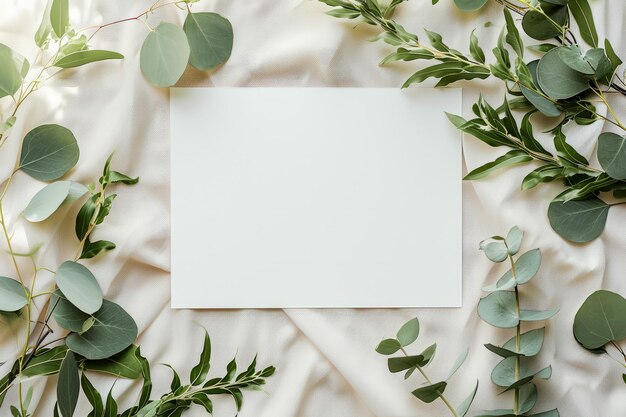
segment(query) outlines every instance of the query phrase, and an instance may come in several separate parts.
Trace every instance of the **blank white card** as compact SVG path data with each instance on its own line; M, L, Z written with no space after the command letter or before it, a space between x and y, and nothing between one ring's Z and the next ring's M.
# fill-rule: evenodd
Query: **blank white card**
M414 307L452 307L461 305L461 135L447 120L444 112L461 113L461 89L315 88L175 88L171 90L172 249L172 308Z

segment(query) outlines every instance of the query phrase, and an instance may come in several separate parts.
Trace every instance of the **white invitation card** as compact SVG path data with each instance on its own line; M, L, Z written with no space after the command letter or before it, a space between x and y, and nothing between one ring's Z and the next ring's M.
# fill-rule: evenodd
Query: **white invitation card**
M455 307L461 305L461 135L447 119L444 112L461 113L461 89L313 88L175 88L171 90L172 308L420 307Z

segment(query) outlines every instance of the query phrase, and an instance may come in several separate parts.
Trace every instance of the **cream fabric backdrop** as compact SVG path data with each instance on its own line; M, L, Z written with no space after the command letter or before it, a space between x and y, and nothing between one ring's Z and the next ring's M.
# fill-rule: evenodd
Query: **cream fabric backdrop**
M4 179L12 169L23 134L39 124L55 122L73 129L81 148L80 162L69 177L86 182L96 180L109 153L115 151L114 168L142 177L136 187L118 187L113 212L96 234L119 244L116 251L87 262L109 298L123 305L138 322L142 350L154 366L155 394L169 386L170 374L158 363L170 363L184 375L193 366L202 344L201 324L209 330L213 341L212 373L220 374L234 353L243 366L258 352L260 365L276 364L279 372L267 384L267 393L247 393L241 417L350 417L444 415L439 405L423 406L409 395L418 381L406 383L387 372L385 360L372 349L382 337L392 335L404 321L417 314L422 322L421 348L438 341L437 359L429 372L444 377L453 359L467 346L471 356L449 388L449 395L457 404L467 395L478 377L482 381L474 409L510 407L511 400L491 384L489 374L498 359L481 345L488 342L503 343L512 332L495 329L480 321L475 311L483 284L497 279L502 270L488 262L477 249L479 240L518 225L527 233L524 249L540 247L545 258L537 280L523 289L523 303L529 307L561 309L555 319L549 321L546 341L539 363L553 365L553 379L540 383L538 412L557 406L565 417L624 416L624 389L619 366L605 356L596 357L579 348L571 333L575 310L591 292L602 287L626 294L624 226L626 209L612 209L605 234L588 245L569 245L551 230L545 213L551 197L558 192L558 185L543 186L529 192L519 193L519 182L531 168L526 166L464 185L464 308L454 309L400 310L174 311L169 308L169 153L168 90L150 87L139 72L139 50L146 31L142 23L132 22L102 31L92 42L99 48L118 50L127 57L121 62L105 62L70 71L46 84L18 113L18 122L0 155L0 176ZM213 75L189 69L179 86L313 86L398 87L418 64L405 64L382 69L376 65L391 47L365 41L376 31L366 25L324 16L325 6L311 0L205 0L193 6L195 10L219 11L232 21L236 35L232 59ZM428 0L414 0L401 6L397 17L411 30L420 32L423 27L440 32L448 43L465 50L469 32L475 27L485 50L490 51L503 21L499 6L491 5L479 16L461 14L446 0L433 7ZM15 226L15 241L19 250L54 237L39 253L38 264L54 268L73 253L73 220L78 206L56 216L53 223L29 226L17 217L41 184L19 173L5 202L9 223ZM36 52L32 41L45 1L0 0L0 40L32 59ZM135 15L150 6L149 1L73 0L70 18L77 28ZM621 55L626 57L626 45L622 40L626 6L621 0L592 0L601 36L608 35ZM503 153L466 137L464 146L466 164L470 169ZM465 114L480 92L499 102L503 93L493 80L464 86ZM55 382L38 381L33 401L37 406L34 417L51 415ZM584 154L590 154L602 125L597 123L568 136ZM0 359L13 362L16 344L16 327L2 325ZM135 399L138 384L119 380L113 391L127 404ZM154 26L162 19L182 23L183 14L169 8L149 17ZM215 416L227 416L236 414L230 399L217 401ZM374 108L361 122L380 124ZM0 273L10 275L12 270L5 257L0 265ZM105 391L113 381L103 377L96 382ZM426 173L425 180L436 181L436 173ZM50 284L50 277L42 274L41 285ZM487 19L496 24L491 28L481 26ZM198 279L214 279L198 271ZM76 415L86 415L84 404Z

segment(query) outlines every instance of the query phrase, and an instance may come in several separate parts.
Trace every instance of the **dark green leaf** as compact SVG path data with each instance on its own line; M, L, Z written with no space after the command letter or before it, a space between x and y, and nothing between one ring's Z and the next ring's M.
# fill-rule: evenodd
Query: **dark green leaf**
M569 0L568 3L572 14L579 28L580 33L584 41L594 47L598 47L598 37L591 9L587 0Z
M602 167L610 177L621 180L626 179L626 139L620 135L610 132L603 132L598 139L598 144L597 157Z
M465 180L473 180L483 178L487 176L495 170L506 167L531 161L533 158L529 156L526 152L519 150L513 150L491 162L486 164L473 170L464 177Z
M89 259L97 256L100 252L105 251L109 251L115 249L116 245L112 242L104 240L100 240L95 242L92 242L87 238L81 254L79 259Z
M478 39L475 34L474 35L475 30L473 30L470 35L470 53L475 60L481 63L485 63L485 56L484 52L480 46L479 47L479 43Z
M510 12L505 6L504 12L506 23L506 30L507 32L506 37L506 41L512 48L515 51L519 58L523 58L523 43L520 36L519 32L516 27Z
M589 81L581 74L573 70L560 59L559 52L563 47L559 47L552 50L545 54L540 60L537 68L538 82L542 90L549 96L555 99L565 99L570 98L585 91L589 88Z
M550 205L548 211L548 216L551 226L559 235L568 240L575 242L584 243L596 239L602 232L606 222L610 206L598 198L594 197L589 199L580 201L573 200L564 202L560 201L553 201Z
M112 183L122 183L126 185L133 185L138 183L139 179L139 177L133 178L119 172L115 171L111 171L109 175L109 181Z
M102 398L100 394L91 383L88 379L84 372L81 376L81 383L82 389L87 399L92 407L92 410L87 417L101 417L104 412L104 406Z
M108 394L106 399L104 415L103 417L117 417L117 413L118 407L117 403L113 397L112 392L112 387Z
M22 370L22 376L27 377L52 375L59 372L63 360L66 356L68 348L64 345L60 345L51 349L39 349L36 354L32 358L25 369Z
M554 144L557 151L557 155L561 158L575 164L587 165L589 164L588 160L579 153L570 145L566 142L566 138L561 129L558 129L555 135L554 140Z
M426 403L430 403L441 396L444 392L447 385L447 383L443 381L426 386L421 387L413 391L412 394L416 397L422 401Z
M376 348L376 352L385 355L390 355L395 353L403 347L398 340L394 339L386 339L381 341Z
M74 413L78 400L80 383L79 372L74 354L70 351L67 351L66 355L62 362L59 373L59 378L57 386L57 400L60 413L62 417L72 417Z
M395 358L388 358L388 368L391 373L395 373L410 369L416 367L422 367L428 363L428 359L425 359L423 355L416 355L412 356L407 356Z
M75 226L75 231L77 238L81 241L86 238L86 236L89 231L93 217L96 211L97 206L97 202L100 196L97 194L90 197L83 205L79 211L77 215Z
M198 364L192 368L190 376L190 380L193 385L199 385L205 382L208 373L210 368L211 348L211 343L209 335L205 329L205 335L204 339L203 348Z
M600 290L595 292L587 298L576 314L573 328L576 339L581 345L587 349L597 349L613 341L618 341L626 337L626 299L620 295L606 290Z
M197 392L199 393L194 394L192 398L192 401L196 404L201 405L205 409L207 413L212 414L213 412L213 406L211 401L207 395L201 392Z
M109 358L98 360L85 360L82 366L85 370L87 370L106 373L117 377L129 379L138 379L142 374L142 365L137 356L138 351L138 347L134 345L131 345L123 351Z
M34 178L43 181L48 181L55 180L66 174L77 163L79 156L79 149L75 138L71 131L61 126L53 124L38 126L30 131L25 137L23 141L19 167L23 171Z
M561 35L563 31L562 26L566 24L568 16L568 10L567 6L551 5L542 6L546 15L542 14L541 12L532 10L525 13L522 20L522 27L525 33L532 38L538 40L546 40Z
M206 71L216 67L226 62L229 58L231 54L233 43L233 29L231 24L227 19L216 13L206 13L189 13L184 23L183 28L188 40L190 49L189 63L197 69Z

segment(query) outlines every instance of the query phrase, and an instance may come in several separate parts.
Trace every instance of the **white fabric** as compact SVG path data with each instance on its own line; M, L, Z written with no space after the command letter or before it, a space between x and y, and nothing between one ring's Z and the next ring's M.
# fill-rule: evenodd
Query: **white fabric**
M121 51L127 58L122 62L105 62L70 71L46 83L19 111L17 123L0 154L0 174L4 179L11 172L23 135L38 124L56 122L71 128L79 140L82 157L69 177L84 182L96 180L108 154L115 150L114 168L142 178L135 187L120 187L111 215L96 234L119 244L116 251L88 262L108 297L124 306L138 322L142 350L154 365L155 396L169 386L170 374L158 363L170 363L185 376L194 364L203 340L199 324L209 329L214 344L212 373L219 376L234 353L243 366L258 352L260 365L277 364L278 371L263 393L247 393L241 417L345 417L447 415L439 402L424 406L409 395L419 382L387 373L385 359L372 350L382 336L390 336L408 318L418 315L422 324L420 348L438 341L439 353L430 370L434 377L445 376L452 361L466 347L470 347L470 358L449 386L448 396L459 404L479 377L481 383L474 409L511 407L512 399L490 383L489 376L498 359L481 345L488 342L503 343L512 333L480 322L475 310L483 285L497 279L503 268L492 266L477 249L479 240L518 225L526 232L525 249L541 247L544 259L539 277L522 290L522 303L530 308L560 308L557 318L549 321L546 343L536 365L553 364L553 379L540 383L538 411L558 406L563 416L622 416L624 389L619 365L604 356L595 356L578 347L572 335L573 316L585 297L601 287L626 294L624 229L625 209L612 208L603 237L586 245L567 244L552 231L546 217L547 204L560 188L557 183L520 193L519 182L531 167L514 168L485 180L464 183L464 307L456 309L400 310L312 310L172 311L169 306L169 193L168 90L150 87L139 72L139 47L147 32L141 23L131 22L103 30L91 43L99 48ZM387 45L365 41L378 31L357 21L341 21L323 14L327 7L313 0L263 0L245 1L198 2L193 9L219 11L232 21L236 36L232 60L212 75L189 69L179 86L351 86L360 87L399 86L418 64L406 63L378 69L377 62L392 49ZM37 258L39 266L54 268L74 254L73 220L78 206L55 216L54 221L34 226L26 224L18 215L41 184L19 172L5 201L7 220L14 231L16 251L47 241ZM503 19L498 5L493 2L480 14L463 14L454 10L450 0L431 6L429 1L413 1L399 7L398 18L410 30L420 32L423 27L442 33L449 44L466 51L468 34L475 26L486 52L493 46ZM42 13L44 1L1 0L0 40L32 59L36 52L32 39ZM76 27L91 26L134 15L148 8L150 1L85 0L72 2L71 18ZM622 56L626 55L622 26L626 17L626 5L620 0L592 1L601 36L608 35ZM464 84L465 115L480 92L493 101L500 101L503 93L497 80ZM503 153L471 138L464 139L466 165L472 168ZM40 379L34 392L35 417L51 415L55 381ZM7 326L2 319L0 359L12 362L15 356L17 324ZM588 155L603 124L581 127L568 138ZM114 391L126 406L135 399L138 384L119 380ZM168 7L149 17L153 26L162 19L182 23L183 13ZM235 415L231 400L218 400L215 416ZM3 255L0 274L12 275L12 267ZM41 271L38 288L49 287L50 275ZM359 122L380 123L374 109ZM101 377L96 384L106 390L113 380ZM84 401L77 415L87 414ZM488 29L482 26L486 20L496 23ZM6 115L7 100L1 102Z

